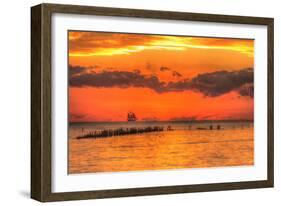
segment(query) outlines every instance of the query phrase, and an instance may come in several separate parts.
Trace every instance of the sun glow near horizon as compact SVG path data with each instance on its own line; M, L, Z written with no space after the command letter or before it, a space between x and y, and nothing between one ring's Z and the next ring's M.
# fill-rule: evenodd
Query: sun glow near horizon
M70 121L124 121L128 111L134 111L142 121L152 119L162 121L176 119L194 119L198 120L219 119L253 119L253 90L254 40L221 38L154 35L94 32L69 31L69 38L69 106Z

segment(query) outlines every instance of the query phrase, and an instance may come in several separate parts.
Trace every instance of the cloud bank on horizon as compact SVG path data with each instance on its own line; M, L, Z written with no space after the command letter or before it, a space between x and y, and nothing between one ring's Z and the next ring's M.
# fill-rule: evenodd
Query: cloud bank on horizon
M253 68L247 68L236 71L230 71L224 70L199 74L191 79L184 79L176 81L165 82L160 80L156 75L143 75L139 70L129 71L108 71L104 70L101 72L96 72L91 69L90 73L88 68L79 66L71 66L70 64L69 69L70 73L69 84L72 87L85 87L108 88L116 87L119 88L128 88L132 87L141 88L148 88L158 93L173 92L180 92L189 90L202 93L204 96L213 97L222 95L232 91L235 91L242 96L254 97L254 88L253 83L254 77L253 72ZM167 70L169 69L161 66L160 71Z

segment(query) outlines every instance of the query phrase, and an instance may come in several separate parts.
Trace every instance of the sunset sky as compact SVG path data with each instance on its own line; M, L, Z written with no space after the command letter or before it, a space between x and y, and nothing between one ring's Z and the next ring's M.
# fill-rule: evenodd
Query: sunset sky
M131 111L135 113L139 121L164 120L222 120L253 119L253 109L254 105L253 96L254 48L254 40L179 36L150 35L115 33L68 31L69 39L69 118L71 122L100 121L126 121L127 113Z

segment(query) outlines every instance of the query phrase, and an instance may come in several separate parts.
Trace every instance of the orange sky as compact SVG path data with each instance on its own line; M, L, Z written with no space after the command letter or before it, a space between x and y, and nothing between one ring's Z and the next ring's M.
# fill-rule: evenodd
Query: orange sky
M244 119L253 119L253 77L254 55L254 40L176 36L130 34L97 32L87 32L69 31L69 111L70 121L126 121L127 113L131 111L135 112L139 120L167 120Z

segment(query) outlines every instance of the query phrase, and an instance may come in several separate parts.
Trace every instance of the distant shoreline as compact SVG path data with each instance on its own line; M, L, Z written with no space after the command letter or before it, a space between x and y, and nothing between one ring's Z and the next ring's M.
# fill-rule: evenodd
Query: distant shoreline
M67 122L70 124L81 124L98 123L100 124L105 123L140 123L191 123L189 124L196 123L221 123L223 122L228 123L243 122L247 122L252 123L255 121L253 120L187 120L177 121L173 120L161 121L141 121L142 120L138 121L131 122L123 121L97 121L79 122Z

